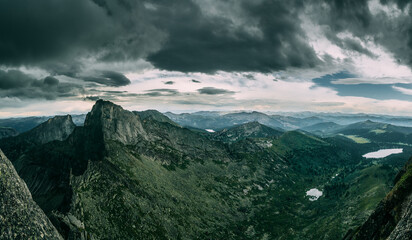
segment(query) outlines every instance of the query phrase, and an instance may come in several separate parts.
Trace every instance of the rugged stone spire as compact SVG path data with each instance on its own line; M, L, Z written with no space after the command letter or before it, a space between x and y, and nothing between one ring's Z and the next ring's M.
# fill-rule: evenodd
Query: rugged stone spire
M146 139L147 135L145 131L142 126L139 116L129 111L125 110L121 107L111 102L102 100L98 100L93 107L91 112L87 114L86 120L84 126L87 128L92 128L99 131L101 130L103 134L104 140L113 140L118 141L124 144L130 144L138 142L141 139Z

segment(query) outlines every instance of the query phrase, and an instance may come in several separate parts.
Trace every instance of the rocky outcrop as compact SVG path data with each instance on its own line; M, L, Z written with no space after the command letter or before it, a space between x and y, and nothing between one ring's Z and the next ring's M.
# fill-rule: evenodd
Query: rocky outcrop
M68 138L69 136L74 130L76 126L75 126L70 115L64 116L57 116L46 121L41 124L33 129L29 131L13 137L2 139L0 139L0 148L6 153L8 157L13 163L23 153L27 151L33 147L47 143L55 140L62 141Z
M412 196L410 195L407 200L402 207L403 209L403 213L401 217L394 230L393 230L388 238L388 240L397 240L412 239Z
M55 140L61 141L66 139L73 131L76 126L73 122L70 114L65 116L58 116L51 118L45 122L28 132L25 136L30 138L34 142L39 144L43 144Z
M104 140L111 140L118 141L124 144L131 144L136 143L143 139L147 139L147 135L145 131L142 126L140 119L138 115L131 112L125 110L121 107L108 101L98 100L93 107L91 112L87 114L85 122L84 127L92 130L96 134L102 133Z
M375 210L368 219L357 231L349 232L345 238L346 239L370 239L372 240L387 239L395 240L412 239L412 221L411 223L412 215L412 157L400 172L396 178L396 184L384 199L380 202Z
M18 175L10 161L6 157L0 149L0 239L63 239L41 209L34 201L25 183Z

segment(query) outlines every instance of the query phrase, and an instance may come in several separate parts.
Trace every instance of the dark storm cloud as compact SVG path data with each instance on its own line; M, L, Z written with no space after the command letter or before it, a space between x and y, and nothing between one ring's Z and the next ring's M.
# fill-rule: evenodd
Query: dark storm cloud
M175 94L179 93L179 91L175 89L170 89L162 88L160 89L155 89L147 90L147 92L160 92L171 93Z
M155 89L147 90L145 94L144 95L156 97L159 96L171 96L178 95L179 93L179 91L175 89L165 89L161 88L163 89Z
M131 82L127 77L120 73L112 71L102 71L95 76L81 77L81 79L85 80L85 81L98 83L103 85L117 87L129 85Z
M157 12L159 28L167 32L169 37L160 50L150 55L148 59L158 68L188 72L198 71L203 72L213 72L218 70L233 71L262 71L266 72L274 70L284 69L288 67L312 67L320 62L313 50L305 41L305 35L300 26L299 13L302 6L294 1L262 1L258 3L246 1L239 1L244 12L244 15L256 21L259 34L249 33L246 29L234 29L235 21L222 16L206 16L199 6L189 1L177 0L179 1L160 1Z
M337 37L337 33L332 31L328 30L330 31L326 31L325 36L330 40L336 44L338 46L347 51L357 52L357 53L366 55L372 58L376 58L376 55L374 54L369 50L363 46L359 40L346 37L347 38L341 38L343 39Z
M83 99L86 101L93 101L93 102L98 100L101 98L97 96L87 96Z
M325 9L327 8L321 9L325 12L318 12L320 17L323 14L329 14L328 17L323 19L323 23L327 24L331 26L333 30L338 31L344 31L348 29L364 29L369 27L371 23L372 16L369 10L368 4L368 0L332 0L330 1L321 1L325 4L329 6L329 10Z
M45 78L44 81L43 81L45 85L51 86L55 86L59 84L59 80L53 77L49 76Z
M393 18L382 13L375 15L369 11L368 0L315 0L309 1L293 0L289 1L273 0L250 1L244 0L233 1L161 0L148 2L140 0L44 0L40 1L20 0L2 0L0 4L0 65L16 66L25 65L33 65L47 70L53 75L79 76L89 68L84 59L92 59L97 62L130 62L139 59L146 59L156 67L161 69L188 72L246 71L269 72L291 68L310 68L323 64L307 41L301 18L307 13L318 26L327 26L326 36L341 48L374 57L370 51L357 40L350 38L341 39L336 37L337 33L348 32L362 40L372 40L390 50L402 64L412 65L412 21L410 17L411 9L405 6L411 1L399 0L380 0L382 4L395 3L399 8L410 12L403 17ZM86 76L86 80L110 86L123 86L129 83L128 79L120 76ZM307 12L310 6L313 13ZM220 11L223 5L228 7Z
M34 81L32 78L19 71L15 70L4 71L0 70L0 89L4 90L5 89L21 88L24 87L28 86L30 83Z
M8 98L16 97L22 99L42 99L53 100L57 98L72 97L84 92L84 89L79 85L68 83L60 83L59 80L51 76L38 80L20 71L16 70L10 70L6 71L0 70L0 97L10 97Z
M410 2L411 4L411 1L409 0L380 0L381 3L386 4L391 3L395 3L398 7L399 8L403 10Z
M318 1L308 2L307 6L312 5L313 9L312 17L316 23L322 26L327 26L326 35L332 42L343 48L355 51L374 57L369 51L355 42L347 40L342 40L336 37L337 33L347 32L362 40L375 42L376 44L381 45L393 54L400 64L412 66L412 20L410 17L412 13L412 8L405 8L412 1L398 0L380 0L381 4L387 5L394 4L404 13L396 17L393 13L377 12L379 13L372 13L367 0L334 0L330 1L320 0Z
M38 66L56 75L76 76L90 68L85 63L83 58L90 58L102 62L131 61L142 58L148 60L157 67L165 70L212 72L219 70L232 71L268 71L297 67L308 68L320 63L314 51L305 41L305 35L300 26L299 16L302 6L298 1L263 1L251 3L247 1L231 2L239 6L240 12L231 17L207 14L208 10L202 5L191 0L160 0L148 3L140 0L119 0L115 1L101 0L44 0L40 1L18 0L0 0L0 64L12 66L29 65ZM125 86L127 82L118 83L114 78L109 77L109 81L92 76L84 79L111 86ZM253 26L239 27L238 19L245 22L254 22Z
M412 88L412 84L371 84L367 83L355 84L337 84L332 82L340 79L353 78L357 76L348 72L338 72L340 73L331 74L323 76L322 77L311 80L316 84L315 87L324 87L332 89L336 91L339 96L346 96L363 97L375 99L380 100L386 100L395 99L399 100L412 101L412 96L410 95L404 94L393 88L398 87L410 89Z
M343 49L346 49L354 51L368 56L374 58L377 56L361 45L359 41L353 39L347 38L346 38L342 40L342 45L341 45Z
M60 1L47 0L41 1L18 0L8 1L0 1L0 63L11 64L31 63L36 64L40 61L44 61L49 59L62 57L79 48L83 48L88 49L93 47L102 28L101 23L109 23L103 11L89 1L74 0L72 1Z
M5 0L0 2L0 63L10 65L29 64L46 66L50 62L66 62L70 64L78 58L96 54L103 59L122 59L139 58L157 47L162 38L153 26L141 20L146 18L142 1L131 1L127 6L128 1L111 1L107 3L103 0L94 2L89 0L44 0L40 1L20 0Z
M222 89L211 87L206 87L196 90L201 94L213 95L230 94L234 94L235 92L224 89Z
M251 80L256 80L255 77L251 74L244 74L243 76L248 79Z

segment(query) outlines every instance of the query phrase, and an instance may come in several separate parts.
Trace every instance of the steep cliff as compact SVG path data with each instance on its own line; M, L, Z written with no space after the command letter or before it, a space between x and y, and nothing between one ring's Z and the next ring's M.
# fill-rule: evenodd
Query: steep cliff
M52 239L63 239L41 209L34 201L25 183L18 175L10 161L6 157L0 149L0 239Z
M0 139L0 147L6 152L8 156L11 161L15 161L20 155L29 149L35 146L41 145L56 140L61 141L67 139L70 134L71 134L76 126L75 126L70 115L64 116L58 116L51 118L29 131L13 137L5 139Z
M140 119L138 115L128 111L123 110L123 108L108 101L98 100L94 106L90 113L87 114L84 126L85 128L89 128L93 131L102 131L103 136L104 140L113 140L118 141L124 144L132 144L147 139L147 135L144 130L141 123Z
M402 170L398 174L395 185L385 198L380 202L375 210L364 224L355 231L347 234L346 239L369 239L373 240L386 239L399 240L408 239L412 239L412 195L412 157Z

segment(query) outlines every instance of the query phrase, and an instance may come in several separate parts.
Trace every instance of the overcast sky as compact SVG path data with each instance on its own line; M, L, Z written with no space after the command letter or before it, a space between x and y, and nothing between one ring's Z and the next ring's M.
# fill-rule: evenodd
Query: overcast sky
M132 110L156 109L163 111L186 112L205 110L305 111L379 113L397 115L412 115L412 8L409 0L244 0L37 0L0 0L0 117L61 114L88 112L96 99L107 99Z

